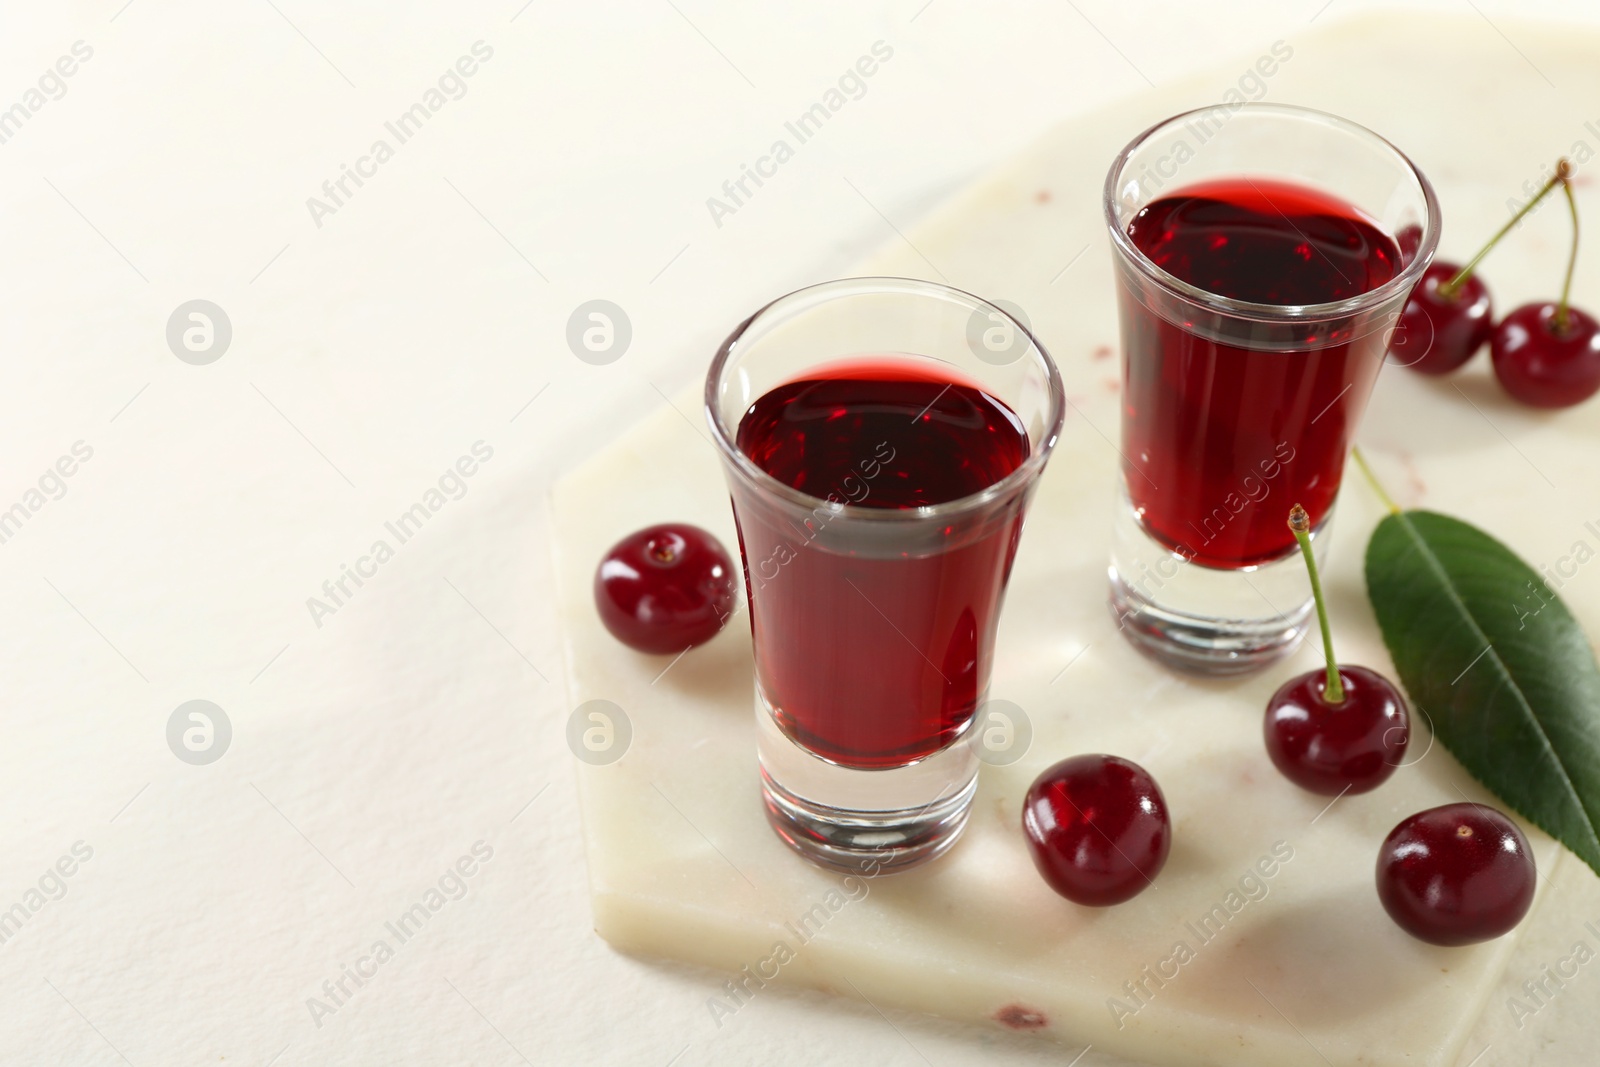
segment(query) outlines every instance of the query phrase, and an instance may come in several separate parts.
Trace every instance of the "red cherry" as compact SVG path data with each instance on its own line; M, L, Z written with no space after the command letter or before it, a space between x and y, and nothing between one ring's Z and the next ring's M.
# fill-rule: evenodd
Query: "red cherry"
M1171 834L1167 805L1154 779L1135 763L1110 755L1083 755L1060 761L1041 774L1026 793L1022 814L1023 829L1037 870L1057 893L1081 905L1104 906L1126 901L1144 889L1161 870L1169 853Z
M1326 700L1327 678L1324 670L1313 670L1289 680L1270 698L1263 723L1267 751L1274 764L1287 778L1306 790L1325 795L1365 793L1384 783L1400 764L1409 741L1409 720L1405 702L1394 686L1380 674L1361 666L1338 666L1344 699L1335 704Z
M1508 394L1523 403L1542 408L1563 408L1582 402L1600 390L1600 326L1591 315L1568 305L1564 330L1558 326L1557 305L1547 302L1523 305L1509 313L1492 332L1491 351L1494 373Z
M680 653L715 636L732 613L734 604L733 565L727 552L712 534L688 524L662 524L636 531L612 547L601 560L594 579L594 594L600 618L613 636L634 649L649 653Z
M1416 372L1429 375L1441 375L1459 368L1489 339L1493 324L1490 298L1486 287L1475 273L1447 295L1442 295L1439 290L1462 269L1458 265L1436 260L1425 272L1413 290L1398 320L1389 348L1393 361Z
M1325 669L1296 676L1280 687L1267 704L1263 728L1266 748L1274 764L1289 779L1307 790L1326 795L1367 792L1383 783L1399 764L1409 741L1409 718L1403 699L1391 683L1368 668L1338 665L1334 652L1331 628L1310 535L1310 517L1301 504L1290 508L1288 524L1299 545L1307 570L1322 637Z
M1380 848L1376 872L1378 895L1389 915L1402 929L1419 939L1436 945L1459 946L1496 938L1513 929L1528 911L1536 888L1536 868L1527 839L1512 821L1494 808L1472 803L1453 803L1414 814L1397 825Z

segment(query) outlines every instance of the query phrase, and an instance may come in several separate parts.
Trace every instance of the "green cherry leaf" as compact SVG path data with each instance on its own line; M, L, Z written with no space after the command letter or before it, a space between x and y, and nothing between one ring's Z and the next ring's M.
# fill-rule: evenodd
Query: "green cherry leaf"
M1438 741L1473 775L1515 811L1556 838L1600 873L1600 667L1580 625L1544 579L1503 544L1470 524L1429 510L1390 513L1377 527L1366 550L1366 587L1386 644L1412 703L1427 713Z

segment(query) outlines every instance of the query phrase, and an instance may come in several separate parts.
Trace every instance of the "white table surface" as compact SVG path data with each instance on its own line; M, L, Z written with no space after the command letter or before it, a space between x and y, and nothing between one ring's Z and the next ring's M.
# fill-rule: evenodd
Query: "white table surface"
M143 1064L570 1063L1060 1062L1060 1047L799 993L760 998L713 1047L700 1041L706 973L618 956L591 933L551 591L545 495L553 479L702 372L712 349L733 323L768 297L835 274L1057 120L1363 7L1354 0L1188 4L906 2L792 7L706 3L397 5L79 0L49 6L8 3L0 15L0 110L39 103L0 146L0 513L20 502L29 516L1 545L0 911L61 887L0 944L0 1063ZM718 227L705 202L880 39L895 53L816 138ZM376 540L479 440L493 450L464 488L330 613L314 619L306 603ZM478 42L494 55L319 226L306 206ZM478 842L491 854L413 937L316 1021L307 1004L418 901ZM627 310L633 344L611 365L581 363L563 339L572 309L600 297ZM234 331L228 351L204 367L178 360L164 337L173 309L197 297L224 308ZM190 766L167 747L168 717L191 698L224 708L234 736L216 763ZM80 40L93 55L35 99L28 92ZM35 499L28 492L78 442L93 455ZM1600 18L1576 1L1516 5L1520 17ZM1481 2L1485 34L1502 34L1513 5ZM44 874L77 845L92 856L59 881Z

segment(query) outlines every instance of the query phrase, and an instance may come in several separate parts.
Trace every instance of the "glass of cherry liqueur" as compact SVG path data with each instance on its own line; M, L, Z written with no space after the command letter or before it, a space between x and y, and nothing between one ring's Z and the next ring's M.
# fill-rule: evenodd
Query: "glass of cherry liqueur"
M704 394L708 419L724 465L739 534L753 638L759 763L766 812L779 836L813 862L860 873L908 867L942 854L962 831L976 786L975 715L988 689L1000 607L1032 491L1059 434L1065 401L1057 368L1024 326L987 301L938 284L898 278L861 278L815 285L771 302L734 330L712 362Z
M1432 259L1440 225L1438 204L1426 178L1397 148L1363 127L1322 112L1291 106L1250 104L1182 113L1143 132L1115 159L1105 183L1104 206L1117 268L1123 365L1120 492L1113 535L1110 603L1121 630L1137 647L1169 665L1208 674L1248 672L1293 649L1313 609L1308 581L1285 517L1296 502L1311 514L1315 547L1323 551L1352 436L1385 358L1389 336L1410 291Z

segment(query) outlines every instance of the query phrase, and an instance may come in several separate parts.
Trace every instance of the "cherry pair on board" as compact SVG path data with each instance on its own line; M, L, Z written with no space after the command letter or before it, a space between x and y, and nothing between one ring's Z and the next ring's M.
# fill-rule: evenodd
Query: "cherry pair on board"
M1489 343L1494 374L1509 395L1527 405L1543 408L1561 408L1578 404L1600 391L1600 322L1569 302L1578 238L1578 219L1569 163L1563 158L1551 178L1465 266L1438 260L1431 264L1411 294L1390 343L1390 351L1400 363L1426 375L1445 375L1466 363L1485 342ZM1495 323L1488 289L1475 271L1482 258L1557 186L1566 194L1573 225L1573 241L1560 300L1522 304Z

